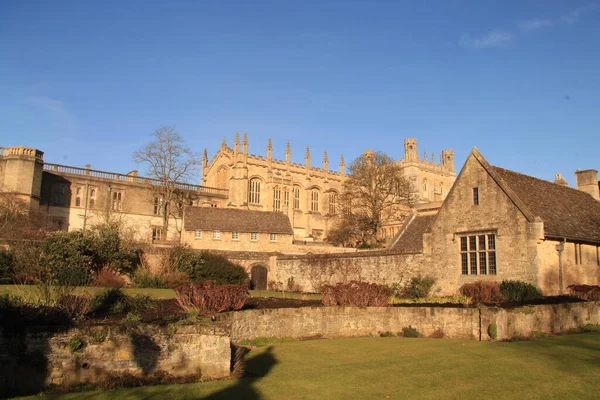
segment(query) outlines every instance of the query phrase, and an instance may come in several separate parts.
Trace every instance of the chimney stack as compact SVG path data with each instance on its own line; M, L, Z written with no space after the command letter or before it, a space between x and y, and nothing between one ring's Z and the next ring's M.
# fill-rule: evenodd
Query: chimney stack
M576 182L576 188L581 191L588 193L597 200L600 200L600 192L598 178L598 171L594 169L589 169L587 170L578 170L575 172Z

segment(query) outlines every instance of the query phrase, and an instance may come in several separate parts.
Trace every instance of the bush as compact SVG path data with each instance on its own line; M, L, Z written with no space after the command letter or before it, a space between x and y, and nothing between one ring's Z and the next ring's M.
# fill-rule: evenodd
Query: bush
M247 287L242 285L222 285L218 286L210 281L203 282L195 282L183 285L175 289L175 297L177 302L184 311L196 311L205 316L214 317L217 313L225 311L238 310L242 308L247 298L248 294Z
M116 288L112 288L101 292L97 294L91 299L89 309L90 307L90 313L96 315L102 315L114 312L122 311L123 307L123 300L126 296L120 289Z
M0 251L0 283L12 283L13 275L13 265L14 261L12 252L6 251Z
M500 285L500 290L504 298L507 302L516 303L522 303L543 298L543 296L539 289L532 285L528 283L520 281L504 280Z
M497 325L495 324L490 324L488 327L487 331L490 338L494 340L497 338Z
M445 334L443 330L444 329L438 328L429 336L432 338L441 339L445 337Z
M91 301L89 297L85 296L78 296L71 294L66 294L60 296L57 301L57 308L64 312L70 319L75 320L79 320L84 318L86 314L90 311L90 305Z
M459 290L462 295L470 297L474 304L482 304L480 303L494 304L503 302L504 298L501 293L499 283L492 281L476 281L471 283L466 283L461 286Z
M428 275L423 277L421 276L413 277L401 291L401 297L415 299L421 298L428 297L436 281L434 277Z
M600 286L594 285L569 285L567 288L571 296L584 300L589 301L596 301L600 300Z
M402 330L402 335L403 337L412 338L416 338L420 337L420 335L417 329L409 325L408 327L404 327Z
M101 269L92 275L92 281L93 285L98 287L119 288L126 286L126 278L117 271L105 266Z
M143 268L139 268L132 277L132 281L135 287L142 288L167 288L166 284L162 276L153 274L148 270Z
M23 304L23 300L19 297L15 295L7 294L2 294L4 295L0 295L0 310L2 309L17 308L22 306Z
M203 252L199 253L183 246L178 246L171 249L169 256L169 265L174 266L177 270L182 272L189 276L192 281L197 282L212 281L216 285L232 284L237 285L243 285L249 283L249 278L247 272L240 266L229 261L226 257L208 252Z
M81 338L77 337L71 337L68 342L68 346L70 350L72 353L76 352L80 350L84 347L85 344Z
M329 285L322 286L322 303L327 306L355 306L359 307L378 306L385 306L389 305L392 289L386 286L372 283L352 281L349 283L339 283L335 286Z

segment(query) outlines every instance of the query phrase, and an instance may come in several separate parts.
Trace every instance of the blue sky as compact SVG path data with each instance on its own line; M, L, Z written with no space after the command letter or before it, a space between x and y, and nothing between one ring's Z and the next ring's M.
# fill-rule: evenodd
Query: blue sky
M438 157L442 149L453 148L458 169L475 145L492 164L552 181L559 172L574 186L574 169L600 168L597 155L600 144L600 3L585 1L471 1L451 0L429 1L150 1L5 1L0 2L0 146L24 145L45 151L45 161L120 172L136 169L130 155L150 140L151 133L162 125L173 125L193 150L199 153L206 147L212 157L224 137L232 144L236 131L248 132L250 153L264 155L269 136L273 139L275 157L283 159L287 140L291 141L293 162L304 162L305 146L310 145L313 165L320 166L324 149L328 151L330 164L335 170L342 152L348 162L368 148L384 151L394 158L402 158L404 137L417 137L420 152Z

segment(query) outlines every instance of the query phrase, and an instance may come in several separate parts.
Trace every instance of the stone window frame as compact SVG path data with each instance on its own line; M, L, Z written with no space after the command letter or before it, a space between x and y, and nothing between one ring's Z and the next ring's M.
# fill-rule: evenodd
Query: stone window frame
M281 192L281 188L277 185L273 190L273 211L280 212L282 209Z
M89 200L88 207L89 209L93 209L95 205L96 199L97 187L90 187L88 188L89 192Z
M258 233L256 232L251 232L250 235L250 240L253 241L257 241L258 239Z
M213 240L220 240L220 236L221 232L218 230L214 230L213 233Z
M261 184L261 180L258 178L252 178L249 182L248 199L248 203L251 204L260 204L260 195L261 187L260 189Z
M475 187L472 189L473 199L473 204L476 205L480 205L479 187Z
M232 234L232 240L236 241L239 240L239 232L237 231L233 231Z
M194 235L194 239L201 239L202 237L202 231L200 230L195 230Z
M81 207L81 202L82 196L83 186L79 185L77 185L75 191L75 207Z
M160 196L155 196L154 198L153 215L163 215L163 198Z
M497 232L493 231L480 231L478 232L467 232L456 234L459 238L458 242L459 246L459 251L461 263L461 276L493 275L497 275L497 248L496 244Z
M276 242L277 240L277 234L275 233L271 233L270 236L270 241L272 242Z
M124 199L124 190L111 190L110 201L110 209L113 211L121 211Z
M329 214L334 215L338 214L338 193L333 191L328 193L328 197L329 201L328 200L329 206Z
M319 190L317 189L313 189L311 190L310 207L310 211L313 212L319 212Z
M299 210L301 209L300 196L300 192L301 188L298 186L294 186L293 189L293 209L295 210Z
M153 226L152 229L152 241L160 241L164 239L163 228L162 226Z

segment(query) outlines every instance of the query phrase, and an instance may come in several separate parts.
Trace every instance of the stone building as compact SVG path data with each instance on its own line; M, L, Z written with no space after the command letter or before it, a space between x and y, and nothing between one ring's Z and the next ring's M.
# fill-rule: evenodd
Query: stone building
M521 280L538 286L546 294L560 294L571 284L600 284L600 207L596 170L576 171L577 181L587 183L578 190L566 187L560 177L553 183L490 165L477 149L473 149L438 214L414 213L392 244L392 249L412 249L429 257L430 273L436 276L446 292L453 292L464 283L479 280ZM582 178L582 173L590 175Z
M16 193L40 211L58 228L66 230L79 230L107 220L119 222L132 231L139 240L149 241L178 240L183 227L182 215L176 212L169 220L169 232L162 232L162 218L159 205L161 200L157 196L154 188L159 182L151 178L140 177L136 170L125 174L94 170L88 165L84 168L54 164L44 162L43 151L21 147L11 147L0 150L0 191ZM186 200L192 204L214 202L227 197L226 190L182 183L177 183L178 189ZM171 207L175 210L181 209L182 203Z
M343 154L340 158L338 172L330 170L327 151L323 155L321 168L313 166L310 149L306 149L304 164L291 163L291 147L288 141L284 160L273 159L273 142L269 139L266 150L266 157L248 154L248 135L244 134L242 143L238 133L234 141L234 147L230 148L224 140L220 148L209 163L207 151L204 152L202 181L203 185L229 190L229 196L214 203L215 206L253 210L272 211L282 212L290 218L296 240L321 241L326 238L335 220L346 174ZM405 178L411 182L418 203L429 203L437 202L438 207L447 194L455 179L453 150L442 150L441 163L436 163L433 154L431 160L418 158L416 139L406 139L404 143L406 157L398 162L402 168ZM381 232L383 238L392 237L401 225L403 214L398 217L387 221L383 225Z
M288 217L282 213L270 211L260 211L226 208L215 208L187 207L184 216L184 233L181 241L194 249L222 250L227 251L274 252L294 252L293 237L293 231Z

